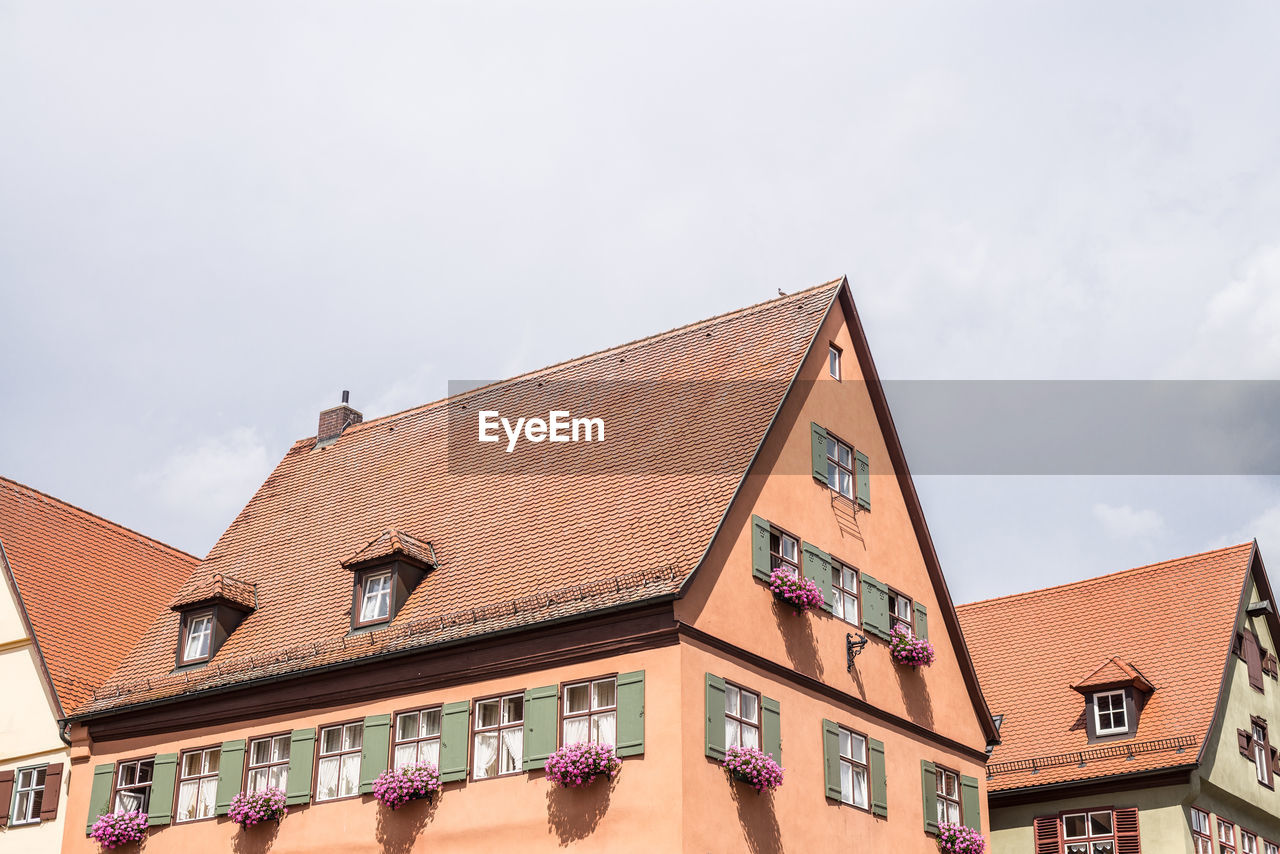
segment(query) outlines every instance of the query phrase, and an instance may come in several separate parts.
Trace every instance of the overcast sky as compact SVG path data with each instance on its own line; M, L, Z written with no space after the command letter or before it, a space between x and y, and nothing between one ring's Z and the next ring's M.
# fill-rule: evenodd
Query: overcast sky
M848 274L883 377L902 379L1280 379L1280 60L1276 3L780 3L476 2L0 3L0 472L202 556L294 439L314 434L317 413L347 388L368 418L441 397L449 379L499 378ZM1254 537L1280 567L1280 482L1275 477L922 476L917 481L955 598L961 601L1089 576Z

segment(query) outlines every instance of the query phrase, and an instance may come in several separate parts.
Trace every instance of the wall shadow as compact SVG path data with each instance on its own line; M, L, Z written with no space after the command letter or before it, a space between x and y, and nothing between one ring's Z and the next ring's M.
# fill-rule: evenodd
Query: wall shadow
M280 831L280 821L270 821L251 827L238 830L233 838L232 845L232 851L236 854L265 854L271 850ZM281 821L288 820L287 814Z
M777 819L772 792L758 793L749 785L735 779L729 774L729 784L748 850L752 854L778 854L783 850L779 823Z
M808 676L819 679L823 677L824 670L811 620L823 618L816 612L797 615L792 607L782 602L775 595L772 599L773 611L787 655L793 669Z
M922 672L923 668L913 667L894 663L892 667L898 682L906 710L913 721L931 729L934 725L934 716L932 703L927 684Z
M598 779L590 784L580 788L567 788L552 784L546 795L548 810L548 828L556 837L561 848L586 838L595 831L608 809L614 789L619 781L620 773L611 780Z
M384 806L374 800L377 811L376 838L384 854L409 854L419 836L434 816L443 793L439 793L434 797L413 800L394 810Z
M866 690L857 665L857 660L855 657L852 668L848 671L856 688L856 692L860 699L866 700ZM864 652L859 654L865 654L865 647Z

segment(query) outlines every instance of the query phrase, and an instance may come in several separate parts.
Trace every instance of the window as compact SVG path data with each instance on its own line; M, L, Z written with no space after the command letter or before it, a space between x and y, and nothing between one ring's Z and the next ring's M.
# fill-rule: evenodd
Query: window
M780 567L799 573L799 548L797 539L776 529L772 529L769 537L772 565L771 569Z
M1119 691L1101 692L1094 695L1096 734L1100 736L1124 733L1128 731L1126 708L1125 691Z
M182 663L188 663L209 658L213 629L213 617L212 612L202 612L197 614L188 615L185 620L185 641L183 645Z
M1242 829L1240 833L1240 850L1241 854L1259 854L1258 847L1258 841L1256 835Z
M853 499L854 492L853 451L851 447L828 433L827 450L827 482L831 489L848 498Z
M14 799L13 807L10 817L10 825L14 826L28 824L39 823L46 775L46 767L20 769L15 776Z
M587 742L610 745L616 745L616 677L602 679L566 685L563 690L562 707L562 744Z
M725 747L741 747L760 748L760 698L758 694L726 682L725 687Z
M839 727L839 749L841 802L863 809L869 809L867 748L867 737Z
M888 593L890 616L890 633L899 625L903 625L909 630L914 632L912 599L890 589Z
M1196 808L1191 808L1191 823L1194 854L1212 854L1212 840L1208 813Z
M220 763L220 747L184 752L181 757L177 809L174 821L181 822L213 817L216 804L216 793Z
M937 820L943 822L959 823L961 815L960 804L960 794L958 773L939 767L936 770Z
M1280 848L1274 843L1264 841L1264 854L1280 854Z
M835 616L855 626L860 624L859 615L858 592L858 571L833 561L832 568L832 590L833 596L832 609Z
M321 728L320 733L320 745L317 772L316 800L321 801L354 796L359 793L359 784L363 729L362 721Z
M829 345L829 372L831 377L837 380L841 380L841 350L833 345Z
M416 764L430 764L438 767L439 763L442 711L439 706L431 709L397 714L396 719L394 765L397 769Z
M359 623L371 623L386 620L390 613L391 591L391 572L387 570L367 574L363 580Z
M1234 854L1235 850L1235 829L1233 824L1218 818L1218 834L1219 850L1220 854Z
M1250 745L1257 781L1265 786L1271 787L1273 783L1270 764L1271 752L1269 741L1268 727L1265 719L1254 716L1251 719L1251 731L1252 737Z
M473 769L473 779L484 779L496 776L518 773L522 770L523 750L523 693L518 693L501 697L477 701L474 708Z
M291 740L288 734L251 740L249 748L248 777L246 791L250 793L260 792L269 787L283 790L287 788Z
M1062 817L1064 846L1064 854L1114 854L1115 848L1113 814L1110 810L1096 811L1067 814Z
M148 810L153 772L153 759L121 762L117 768L113 801L113 812L140 811L144 812Z

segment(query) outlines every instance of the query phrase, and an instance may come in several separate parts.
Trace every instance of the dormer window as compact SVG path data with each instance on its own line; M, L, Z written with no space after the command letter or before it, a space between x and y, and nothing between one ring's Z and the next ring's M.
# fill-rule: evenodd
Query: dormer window
M352 572L351 617L352 630L357 631L380 628L393 621L416 587L435 566L434 550L431 544L392 528L387 528L352 556L342 562L343 566Z
M360 623L371 623L385 621L390 617L391 591L392 578L390 570L365 573L362 585L363 591L360 610Z
M1101 692L1094 695L1095 727L1096 734L1100 736L1114 735L1128 732L1128 723L1126 709L1126 699L1124 690Z
M210 654L213 631L213 611L209 610L187 615L184 620L184 636L182 663L187 664L207 660Z

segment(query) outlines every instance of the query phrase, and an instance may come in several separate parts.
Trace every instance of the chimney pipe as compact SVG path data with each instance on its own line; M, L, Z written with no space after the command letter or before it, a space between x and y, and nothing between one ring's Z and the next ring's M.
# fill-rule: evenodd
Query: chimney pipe
M344 405L349 403L349 397L350 393L349 390L342 390L341 401Z
M346 428L352 425L362 423L363 415L349 405L349 390L342 390L342 403L338 406L322 411L319 416L316 447L324 447L336 441Z

